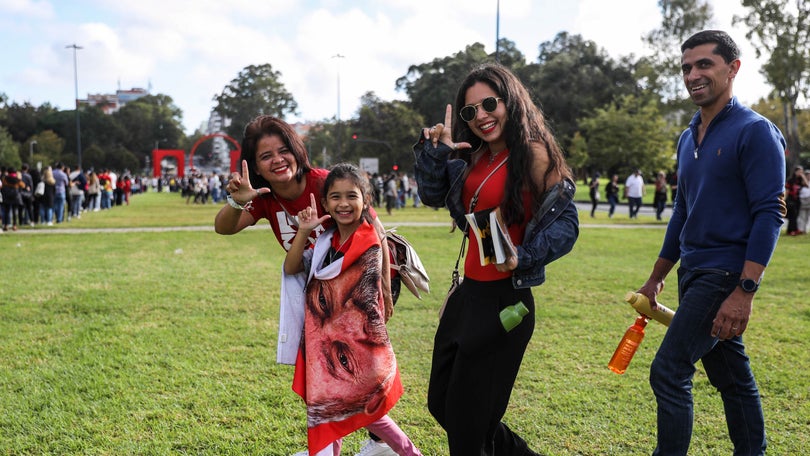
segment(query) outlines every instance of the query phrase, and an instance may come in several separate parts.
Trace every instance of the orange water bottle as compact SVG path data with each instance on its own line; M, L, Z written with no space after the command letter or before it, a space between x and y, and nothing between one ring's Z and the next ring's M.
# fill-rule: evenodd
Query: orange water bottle
M639 315L636 319L633 325L628 328L608 364L609 369L618 374L622 374L626 372L628 366L645 335L644 329L647 323L647 317L643 315Z

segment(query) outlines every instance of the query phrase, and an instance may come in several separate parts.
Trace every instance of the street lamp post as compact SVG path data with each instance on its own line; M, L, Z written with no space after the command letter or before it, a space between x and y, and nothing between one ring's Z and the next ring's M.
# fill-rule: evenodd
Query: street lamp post
M38 143L37 142L36 140L32 140L29 144L29 153L30 157L29 162L29 166L33 166L33 146Z
M340 92L340 60L346 57L338 53L331 57L338 59L337 70L337 101L336 124L336 133L337 145L336 156L340 158L341 152L341 132L340 123L341 119ZM326 165L324 162L324 166Z
M65 47L73 49L74 64L74 74L75 96L75 106L76 128L77 152L77 166L80 170L82 166L82 155L81 144L80 123L79 109L78 86L77 59L77 50L82 49L82 47L78 46L74 43Z
M500 63L500 49L499 44L500 36L499 32L500 26L500 1L498 0L496 6L496 50L495 54L497 63Z

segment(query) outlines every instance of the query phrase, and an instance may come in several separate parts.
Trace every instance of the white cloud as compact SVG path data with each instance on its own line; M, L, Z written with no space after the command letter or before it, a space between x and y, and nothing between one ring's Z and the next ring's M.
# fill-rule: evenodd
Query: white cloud
M341 119L352 117L364 92L373 91L383 99L402 99L405 95L395 91L396 79L405 75L409 67L459 52L472 43L482 42L492 53L496 37L496 0L388 0L354 3L337 0L268 1L238 0L140 0L132 3L113 0L74 0L54 3L32 0L0 0L0 41L16 44L4 51L4 66L0 70L0 87L12 99L40 104L46 102L68 110L73 104L73 55L65 46L78 43L79 95L111 92L117 88L146 87L151 82L154 92L171 96L184 113L186 128L192 131L206 120L213 105L212 99L246 66L270 63L299 104L300 117L292 120L317 120L334 117L337 111L337 77L340 73ZM621 5L597 0L558 2L527 0L500 0L500 37L511 39L530 61L536 60L538 44L551 40L560 31L579 34L605 48L614 57L645 52L640 36L659 24L657 5L652 0L629 0ZM760 93L762 84L752 52L741 31L733 34L745 51L743 71L737 82L738 93L748 102L747 93ZM741 9L735 0L714 0L716 14L729 22L732 13ZM338 53L346 58L332 58Z
M8 17L19 16L36 19L47 19L54 17L54 11L50 2L43 0L0 0L0 13Z

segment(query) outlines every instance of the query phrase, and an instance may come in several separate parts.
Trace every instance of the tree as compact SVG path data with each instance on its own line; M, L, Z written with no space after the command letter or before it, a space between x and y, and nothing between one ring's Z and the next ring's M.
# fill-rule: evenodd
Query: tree
M785 126L784 105L781 101L775 94L771 94L768 98L760 100L751 108L764 116L780 127L780 130L785 131ZM799 140L800 145L810 144L810 110L806 109L796 109L796 122L798 126ZM798 158L800 164L804 164L806 169L810 163L810 150L803 149L801 154Z
M52 130L46 130L32 136L28 142L36 141L36 145L33 147L34 157L31 166L35 166L38 161L46 165L50 165L58 161L61 161L65 146L65 141ZM24 154L28 154L27 150Z
M662 170L673 170L675 163L675 149L673 132L659 112L655 102L634 96L625 96L605 108L599 109L590 117L582 120L583 135L586 139L589 158L587 165L590 169L604 171L609 175L614 174L627 175L636 169L647 170L650 174Z
M213 97L217 104L214 111L231 121L230 125L226 128L226 133L235 138L241 138L246 124L257 115L272 115L283 119L286 114L297 114L298 106L293 97L284 87L281 81L281 73L273 70L270 64L247 66L223 89L222 93Z
M120 171L129 170L139 170L143 164L143 160L124 147L119 145L118 144L105 152L105 167Z
M629 66L625 63L620 64L610 58L604 49L600 48L593 41L585 40L581 35L570 35L566 32L561 32L551 41L542 43L539 48L538 64L529 66L519 73L530 90L535 103L539 105L548 118L558 140L566 149L570 146L573 136L579 129L579 119L592 115L596 109L607 105L624 95L638 93L638 87Z
M680 70L681 44L689 37L698 31L706 29L713 16L712 7L704 0L658 0L658 5L662 14L661 27L651 31L642 38L652 51L650 55L643 57L640 61L642 82L649 93L654 94L663 102L672 104L676 110L683 108L686 97Z
M0 126L4 126L14 141L22 143L36 133L42 130L41 121L47 116L58 111L49 104L45 103L37 108L28 102L21 104L14 103L8 106L4 107L4 115L0 117Z
M48 154L52 161L47 165L51 165L57 161L70 164L76 162L77 157L75 148L76 140L76 128L75 109L68 111L56 111L46 116L42 121L42 128L50 131L63 140L62 147L57 151L52 149L47 151L37 143L38 149Z
M69 111L56 111L46 116L41 123L41 128L52 133L62 140L58 147L49 147L38 139L37 148L44 155L51 159L50 164L59 161L71 166L76 166L78 155L76 149L76 127L75 110ZM82 149L83 156L85 149L95 146L108 151L121 143L125 142L124 132L114 118L104 113L100 108L92 106L84 106L79 109L81 128ZM110 163L97 162L98 154L93 154L91 159L83 160L82 167L110 167Z
M85 170L93 168L97 170L103 168L108 162L106 151L97 144L94 143L83 149L82 153L83 155L83 167Z
M742 4L749 12L744 16L734 16L733 23L744 23L749 29L745 36L754 44L758 58L765 53L770 53L769 61L762 67L762 72L783 104L784 124L788 148L787 169L792 169L798 163L801 151L797 104L800 96L807 100L810 87L810 2L803 0L743 0Z
M0 165L5 166L12 166L19 169L22 163L19 154L19 144L15 142L10 134L5 127L0 126Z
M334 156L337 149L337 142L335 134L336 126L334 122L324 121L312 124L304 137L304 142L307 149L310 160L313 165L320 167L327 167L336 162ZM342 136L346 137L345 132Z
M380 170L390 170L395 163L403 171L412 172L414 161L412 146L416 141L416 136L425 125L424 118L405 103L400 101L383 101L372 92L368 92L362 98L357 118L349 123L350 132L345 136L351 138L353 134L357 134L356 139L350 140L345 152L346 159L356 162L362 157L380 158Z
M505 38L502 38L498 40L500 50L497 59L500 64L515 71L525 66L526 64L526 57L522 52L518 50L515 43ZM494 57L493 53L490 57Z
M185 145L186 140L182 127L182 112L168 95L160 94L156 95L147 95L127 104L112 116L124 131L120 143L128 150L132 152L141 163L145 162L145 157L149 156L154 148L178 148Z
M442 58L436 58L428 63L410 66L406 75L397 79L396 84L397 89L404 92L408 95L412 109L418 113L430 124L444 121L445 106L454 103L457 90L462 81L473 67L488 61L495 61L492 57L486 54L483 43L476 43L453 55Z
M568 151L566 159L568 164L575 172L578 170L583 170L583 167L587 164L589 160L587 142L580 132L576 132L567 151ZM580 174L581 175L587 175L590 173Z
M127 131L112 116L108 115L98 106L86 106L81 108L80 113L82 149L82 168L87 169L93 167L102 167L106 165L106 153L112 147L125 141ZM76 155L75 148L76 143L73 139L69 141L66 153L71 159L63 159L65 163L74 164ZM70 138L75 138L75 119L72 127L66 127ZM105 152L105 153L97 154L97 148Z

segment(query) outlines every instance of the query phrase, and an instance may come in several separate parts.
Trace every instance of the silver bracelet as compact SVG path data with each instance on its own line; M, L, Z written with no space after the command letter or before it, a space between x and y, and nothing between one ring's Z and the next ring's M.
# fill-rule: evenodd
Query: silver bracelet
M235 209L242 211L250 209L252 205L252 201L247 203L248 204L242 205L240 204L235 201L229 193L226 197L226 199L229 205Z

